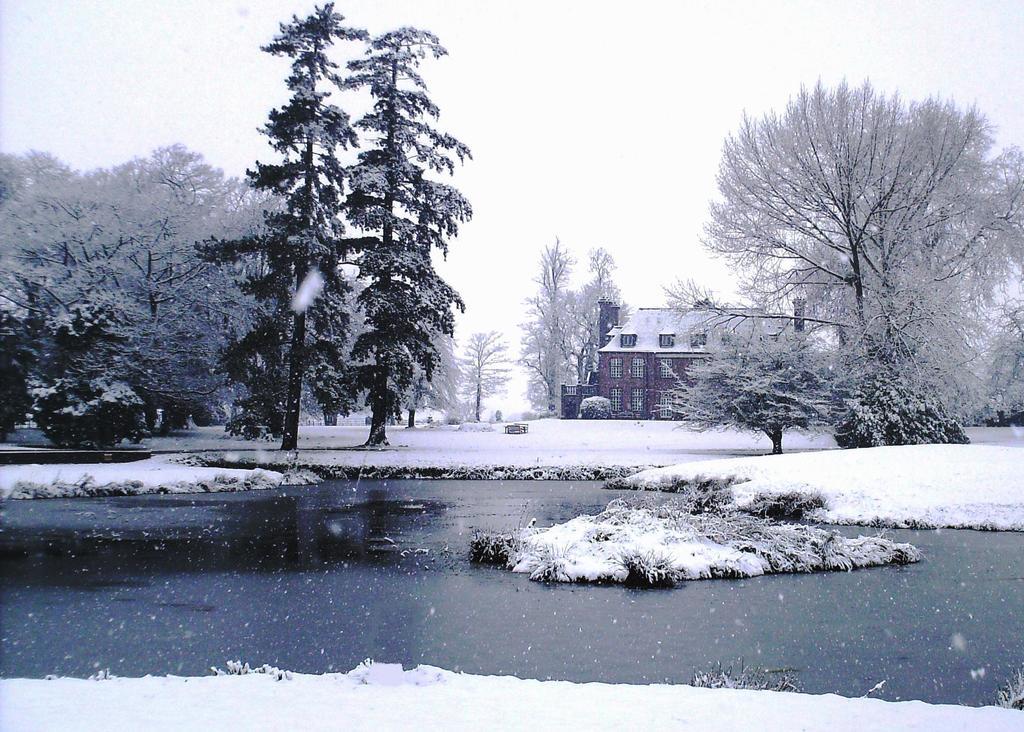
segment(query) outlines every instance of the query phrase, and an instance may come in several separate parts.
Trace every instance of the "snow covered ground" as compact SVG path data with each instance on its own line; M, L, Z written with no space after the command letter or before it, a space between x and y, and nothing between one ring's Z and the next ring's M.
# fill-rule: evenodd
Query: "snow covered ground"
M350 464L505 465L668 465L698 456L707 457L768 452L772 448L766 437L732 431L699 433L679 428L679 423L648 421L586 421L545 419L528 422L529 432L522 435L505 435L503 424L494 424L492 430L464 429L460 426L440 425L409 430L398 427L389 428L388 436L391 446L381 450L358 450L367 437L366 427L303 427L300 431L300 454L303 461ZM278 443L237 440L225 434L222 427L201 428L178 436L149 439L150 448L159 451L188 451L204 449L245 451L264 450L270 455L279 454ZM793 450L833 448L836 443L827 435L794 435L786 445Z
M531 579L567 582L622 582L644 586L668 586L678 581L726 577L749 577L772 573L847 570L889 564L904 564L920 561L920 552L911 545L873 536L849 538L816 527L779 523L734 512L693 514L685 505L671 501L651 506L620 499L611 502L605 511L595 516L582 516L550 527L523 530L514 542L515 552L507 562L515 572L530 574Z
M251 470L191 467L170 463L158 457L130 463L98 464L13 465L0 467L0 498L45 498L142 494L151 493L184 493L250 490L273 488L282 483L283 476L279 473L258 469Z
M593 729L807 730L855 731L887 729L978 732L1021 729L1024 719L1020 711L991 707L969 707L769 691L697 688L681 685L618 685L464 675L426 666L403 672L398 665L372 664L345 674L308 675L293 673L282 678L262 673L229 676L116 678L97 681L74 679L35 680L19 679L0 680L0 728L10 732L51 729L104 730L256 729L353 730L443 729L448 730L512 729L516 730Z
M707 480L731 483L735 504L742 509L758 496L793 493L824 498L825 507L811 512L809 518L836 524L881 525L895 527L979 528L1005 530L1024 530L1024 449L988 445L922 445L736 458L689 463L644 471L621 482L634 488L655 490Z

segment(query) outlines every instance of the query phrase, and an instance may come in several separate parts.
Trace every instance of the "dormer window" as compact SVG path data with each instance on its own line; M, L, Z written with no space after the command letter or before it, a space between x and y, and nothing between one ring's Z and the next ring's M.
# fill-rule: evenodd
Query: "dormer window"
M675 334L659 334L659 347L664 348L669 348L674 347L675 343Z
M690 335L690 348L699 348L707 345L707 332L695 332Z
M637 334L620 334L620 347L624 348L628 348L635 347L637 342Z

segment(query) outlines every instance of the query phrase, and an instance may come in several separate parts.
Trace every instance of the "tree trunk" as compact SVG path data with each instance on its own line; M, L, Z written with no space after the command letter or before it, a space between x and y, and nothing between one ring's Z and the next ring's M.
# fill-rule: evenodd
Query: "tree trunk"
M287 388L287 399L281 450L293 450L297 449L304 359L306 317L304 312L295 314L293 331L289 354L289 374Z
M475 395L475 416L476 422L480 422L481 407L482 399L482 391L481 386L478 382Z
M387 373L384 365L378 361L375 365L376 372L369 396L369 400L371 407L371 421L370 432L365 446L371 447L389 445L386 435L386 424L389 416L387 386Z
M408 411L408 415L407 428L411 429L415 428L415 419L416 411L415 407L410 407Z
M372 447L389 445L386 435L386 427L387 415L381 410L374 409L372 413L370 431L368 438L364 446Z
M393 169L396 156L395 133L395 104L394 97L397 86L397 60L391 63L391 93L387 110L388 120L385 148L388 154L387 169L387 184L383 197L383 206L386 212L381 229L381 243L384 251L391 251L394 233L391 217L393 213L395 192L399 185ZM368 400L371 406L371 421L370 432L365 447L387 446L386 426L390 413L388 387L388 375L385 364L381 363L378 344L378 354L375 360L373 379ZM390 271L385 271L379 274L378 282L381 288L386 291L390 281Z
M781 429L767 430L766 433L772 441L772 454L783 454L782 445L783 433Z
M305 363L306 316L304 309L294 315L293 330L289 356L289 374L287 388L286 407L281 450L293 450L297 449L302 387ZM312 209L314 162L313 140L309 137L306 141L303 162L304 166L306 205L311 208L306 211L307 225L311 232L316 227ZM296 268L295 286L297 293L308 273L308 263L303 263Z

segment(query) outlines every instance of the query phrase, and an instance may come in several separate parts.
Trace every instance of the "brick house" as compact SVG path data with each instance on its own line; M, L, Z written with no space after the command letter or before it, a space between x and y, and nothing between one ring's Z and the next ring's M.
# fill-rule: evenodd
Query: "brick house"
M589 396L601 396L610 400L613 418L628 419L671 419L668 397L680 380L686 380L688 370L695 362L709 357L709 348L716 344L720 335L712 325L707 311L696 309L684 313L668 308L640 308L623 324L619 324L619 306L603 300L600 304L598 329L602 345L598 350L596 371L590 374L585 384L563 385L561 391L561 417L565 419L577 418L582 400Z

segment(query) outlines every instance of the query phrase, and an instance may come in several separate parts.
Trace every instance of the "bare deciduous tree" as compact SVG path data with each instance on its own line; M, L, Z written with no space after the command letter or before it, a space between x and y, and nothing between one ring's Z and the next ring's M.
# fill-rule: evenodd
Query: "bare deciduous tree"
M508 348L497 331L473 333L466 347L465 356L461 361L463 377L464 393L473 406L475 421L479 422L481 413L483 400L500 393L506 385L509 379L510 362L508 358Z
M1017 149L993 157L989 123L977 110L934 99L914 104L875 91L868 83L854 89L844 83L832 90L821 85L800 91L782 113L770 113L759 119L745 117L738 131L726 140L718 177L720 199L713 204L704 242L710 250L725 257L743 274L742 292L770 312L788 313L797 299L806 303L805 324L829 328L857 359L903 364L935 384L972 358L972 321L1006 271L1009 255L1020 246L1024 205L1024 160ZM670 291L676 304L689 304L702 295L683 283ZM719 303L708 302L722 316L735 315Z
M538 287L537 292L526 300L528 320L521 325L525 335L521 361L529 373L531 389L531 401L551 413L555 411L560 397L559 388L566 379L566 361L567 305L570 295L569 282L574 260L557 238L555 244L545 247L541 255L540 270L534 281Z

